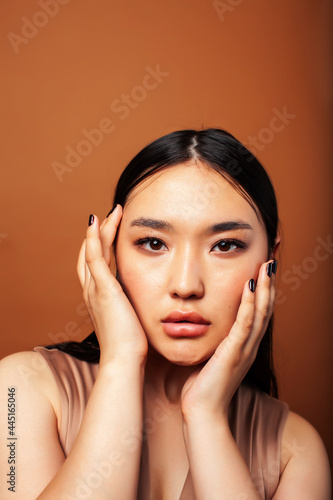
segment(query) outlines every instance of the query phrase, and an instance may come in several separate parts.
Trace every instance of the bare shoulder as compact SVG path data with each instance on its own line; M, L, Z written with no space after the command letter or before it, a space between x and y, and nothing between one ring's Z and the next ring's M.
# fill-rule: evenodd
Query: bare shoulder
M290 411L287 419L282 438L282 452L288 461L296 459L303 456L305 457L309 454L315 454L324 461L327 457L326 450L321 437L315 428L305 419L299 415L291 411Z
M35 393L49 401L60 424L61 408L59 392L54 378L49 367L41 354L34 351L22 351L7 356L0 360L0 373L1 387L6 386L10 387L15 386L23 390L30 398Z
M24 364L27 367L31 367L36 364L36 360L38 359L38 353L34 351L23 351L8 355L0 360L0 370L4 370L8 369L14 372L20 373L20 369Z
M34 351L24 351L12 354L5 357L0 361L0 367L1 379L12 380L27 385L32 382L41 385L50 381L51 379L50 374L45 361L39 353Z
M283 500L289 498L302 498L302 500L329 500L331 497L331 486L330 467L328 458L324 443L318 432L309 422L299 415L290 411L287 419L282 438L281 451L282 473L279 486L273 500Z
M20 352L3 358L0 362L0 476L5 477L10 474L10 487L6 481L0 482L0 498L6 500L12 497L14 491L16 500L22 500L35 499L51 480L59 469L65 459L63 451L59 442L59 424L57 416L59 396L55 380L51 371L42 355L37 352Z

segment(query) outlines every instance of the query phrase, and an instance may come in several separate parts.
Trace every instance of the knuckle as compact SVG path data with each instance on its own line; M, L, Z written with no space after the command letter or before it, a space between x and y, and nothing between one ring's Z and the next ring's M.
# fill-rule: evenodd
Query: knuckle
M90 265L96 262L98 262L98 257L97 257L91 252L87 249L85 257L87 265L91 264Z
M122 290L120 284L114 279L109 279L103 283L97 284L96 282L96 287L94 287L94 290L90 290L90 300L101 305L107 304L116 295Z
M243 328L247 331L251 331L253 325L253 321L251 320L246 320L243 325Z
M251 331L251 330L253 326L253 316L248 316L244 317L240 325L242 329L243 329L247 332Z
M267 305L266 307L262 307L258 309L258 313L261 317L264 322L268 317L269 313L269 309Z
M122 288L119 282L114 278L115 279L110 280L107 289L108 287L109 292L111 293L115 293L117 294L122 291Z

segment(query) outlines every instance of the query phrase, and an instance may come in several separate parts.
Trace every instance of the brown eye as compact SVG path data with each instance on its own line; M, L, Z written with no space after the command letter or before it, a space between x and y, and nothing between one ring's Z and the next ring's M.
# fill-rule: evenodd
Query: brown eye
M151 239L149 242L149 244L152 250L160 250L162 248L163 244L160 240L156 239Z
M236 240L221 240L221 241L215 244L213 248L213 249L217 248L217 251L221 253L230 253L237 249L245 248L245 244L241 242Z
M167 250L167 248L165 244L160 239L152 237L145 237L147 238L142 238L136 241L135 244L136 245L151 251Z
M219 245L217 245L220 250L224 251L228 251L232 245L230 242L223 241L219 243L217 244Z

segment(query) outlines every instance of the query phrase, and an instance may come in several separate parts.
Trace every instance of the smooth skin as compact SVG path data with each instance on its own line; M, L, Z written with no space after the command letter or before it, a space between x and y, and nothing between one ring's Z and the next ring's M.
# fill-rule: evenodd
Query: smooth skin
M7 387L17 387L18 474L16 500L78 498L79 486L90 484L89 479L103 463L108 473L89 492L90 499L144 500L145 479L140 476L140 455L149 449L152 498L167 500L179 499L189 467L191 475L187 498L196 500L259 499L259 495L229 429L227 415L231 399L252 363L273 310L276 275L267 276L267 265L275 257L279 244L279 237L272 255L268 255L266 231L250 205L216 172L197 162L175 166L158 173L142 183L132 192L123 209L119 205L100 226L97 215L89 227L79 255L78 272L84 296L101 348L100 366L78 435L66 461L58 441L61 410L58 392L52 375L38 353L18 353L4 359L0 365L0 478L7 474ZM281 454L281 480L273 499L330 500L330 478L328 460L323 443L315 429L301 417L290 412L283 434ZM197 339L173 339L164 332L161 320L175 309L196 310L210 322L208 333ZM253 229L237 229L212 233L207 229L214 224L229 220L245 221ZM131 223L141 218L166 221L170 226L158 229ZM118 280L110 273L111 249L117 233L116 258ZM1 480L0 495L4 500L14 497ZM197 186L205 194L204 209L197 199ZM256 279L256 290L252 294L248 285L250 278ZM242 241L247 246L243 249L225 240ZM142 442L142 425L147 429Z

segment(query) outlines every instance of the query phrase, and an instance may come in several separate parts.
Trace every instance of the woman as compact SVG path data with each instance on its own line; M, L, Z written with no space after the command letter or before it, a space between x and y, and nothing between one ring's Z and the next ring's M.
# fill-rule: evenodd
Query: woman
M272 319L277 263L276 256L280 242L275 194L267 174L253 155L228 133L217 129L175 132L159 139L145 148L133 159L120 177L114 198L115 206L100 226L97 216L90 215L87 233L78 259L78 273L85 301L96 332L81 343L67 343L51 348L38 347L32 352L15 354L3 360L1 366L1 477L17 473L16 498L149 500L294 499L328 500L330 496L329 466L323 443L311 425L275 398L277 391L271 356ZM9 469L6 428L7 418L7 394L10 389L17 396L16 423L17 441L10 441L17 450L15 469ZM1 480L1 498L12 498L9 484ZM112 246L115 253L117 276L110 272Z

